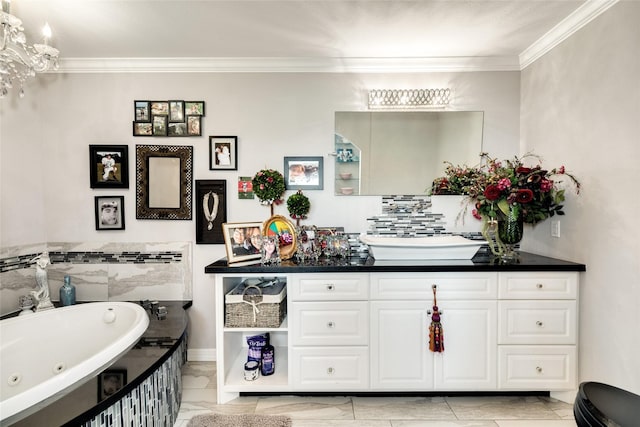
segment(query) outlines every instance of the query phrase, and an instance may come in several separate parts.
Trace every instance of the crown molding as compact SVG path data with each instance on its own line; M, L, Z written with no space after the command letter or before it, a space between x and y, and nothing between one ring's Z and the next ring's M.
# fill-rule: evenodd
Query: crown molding
M147 72L172 73L176 72L193 73L252 72L270 73L287 72L359 73L403 73L426 72L468 72L491 71L519 71L518 57L451 57L429 58L272 58L265 57L225 58L61 58L58 73L116 73Z
M618 2L620 0L588 0L566 18L526 49L519 55L520 70L522 70L534 62L584 26Z

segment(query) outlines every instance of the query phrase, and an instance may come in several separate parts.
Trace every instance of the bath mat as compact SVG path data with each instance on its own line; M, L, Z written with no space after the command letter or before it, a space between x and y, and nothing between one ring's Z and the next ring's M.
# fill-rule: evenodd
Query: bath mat
M274 416L262 415L244 414L236 415L214 414L205 414L195 416L188 422L187 427L291 427L292 423L290 418L286 416Z

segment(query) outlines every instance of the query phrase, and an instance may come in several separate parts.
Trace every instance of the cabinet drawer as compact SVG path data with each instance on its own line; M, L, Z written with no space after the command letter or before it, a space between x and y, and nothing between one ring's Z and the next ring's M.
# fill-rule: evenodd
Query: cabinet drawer
M294 346L309 345L367 345L369 333L368 302L297 302L292 304L292 342Z
M506 389L515 389L531 391L538 390L560 390L573 389L577 388L576 359L576 346L499 346L499 387Z
M495 299L497 295L497 272L469 272L467 273L405 273L401 274L389 273L371 273L371 299L376 300L433 300L432 284L437 284L437 296L439 300L456 299Z
M323 301L346 300L365 300L368 298L369 282L368 274L358 274L347 273L339 275L331 274L305 275L293 275L288 285L288 292L292 301Z
M578 281L579 273L575 272L503 272L499 274L499 290L498 294L500 299L576 299L577 295Z
M293 387L297 390L309 391L322 390L366 390L368 386L368 347L335 347L331 348L317 347L307 347L303 348L292 348Z
M576 344L576 301L561 300L559 301L498 301L499 344Z

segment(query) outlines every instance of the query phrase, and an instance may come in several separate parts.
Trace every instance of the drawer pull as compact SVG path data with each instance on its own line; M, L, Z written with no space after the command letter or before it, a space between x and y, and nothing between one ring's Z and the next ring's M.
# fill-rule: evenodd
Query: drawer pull
M326 287L327 291L333 291L335 288L336 287L332 284L327 284Z
M335 371L336 370L332 367L329 367L327 370L327 374L332 375Z
M536 325L539 327L542 327L543 326L543 322L539 321L536 321Z
M537 368L536 366L536 372L538 373L542 373L543 369L542 368L538 366Z
M327 327L329 328L333 328L335 327L335 323L331 321L327 323Z
M541 289L543 288L543 284L542 283L538 283L537 285L536 283L536 287L537 289Z

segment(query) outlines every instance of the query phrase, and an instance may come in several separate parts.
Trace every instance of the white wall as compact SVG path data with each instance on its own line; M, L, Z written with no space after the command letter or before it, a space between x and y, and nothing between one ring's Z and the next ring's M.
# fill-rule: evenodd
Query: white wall
M582 275L580 310L580 381L602 381L640 394L640 234L637 217L640 210L640 200L638 196L640 147L640 25L640 2L622 1L609 10L522 72L522 102L521 106L522 152L532 150L545 156L545 165L551 167L563 164L580 178L583 188L580 197L568 194L566 206L566 216L561 218L561 238L550 239L550 220L540 224L533 230L528 230L522 247L528 251L584 262L588 271Z
M333 195L333 158L327 155L333 148L334 111L366 110L367 88L394 87L452 87L455 94L455 108L461 110L484 110L484 147L496 156L511 156L517 153L519 133L519 97L520 77L518 72L487 72L481 73L387 74L228 74L74 74L41 76L26 88L26 98L0 101L2 181L1 247L49 241L57 242L108 241L125 242L194 241L194 221L135 220L135 144L194 145L194 179L226 179L229 198L228 221L262 221L268 218L270 210L254 200L239 200L235 197L237 176L252 176L260 169L267 167L283 170L283 156L322 155L325 160L325 190L306 192L311 202L311 211L306 224L342 226L351 233L367 229L366 218L380 212L380 197L342 197ZM206 106L202 138L132 138L133 102L137 100L205 100ZM190 349L213 349L215 345L214 323L213 278L203 272L205 266L224 255L223 245L193 245L193 306L189 311L191 323ZM130 190L94 190L89 187L88 144L129 144ZM97 195L125 195L126 231L95 231L93 199ZM215 172L208 169L208 135L237 135L239 151L238 172ZM280 205L275 212L286 215L286 206Z

